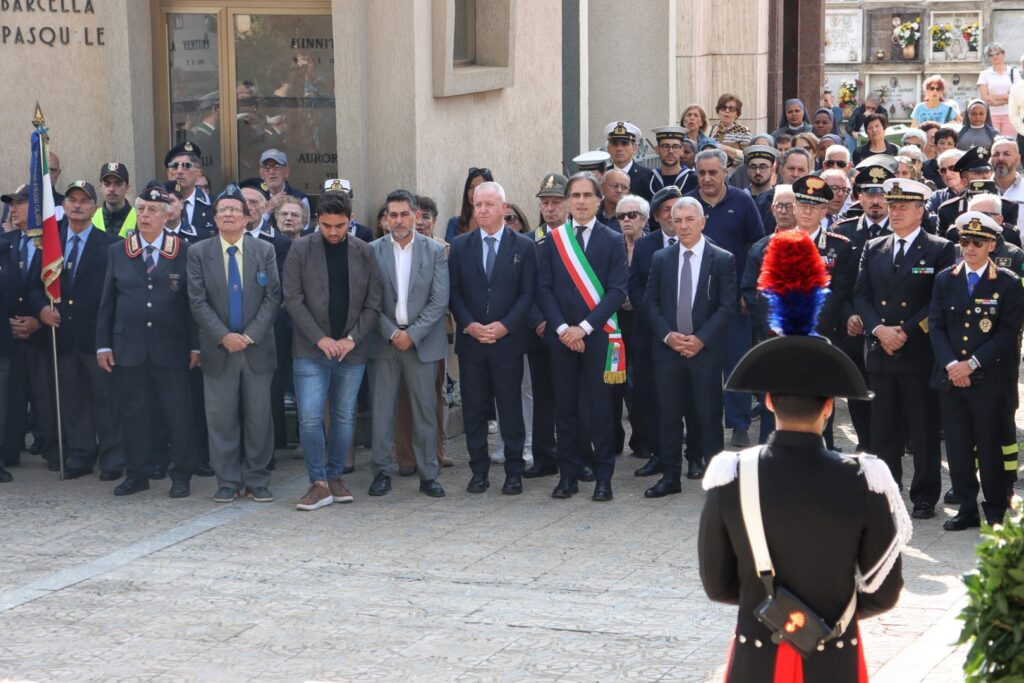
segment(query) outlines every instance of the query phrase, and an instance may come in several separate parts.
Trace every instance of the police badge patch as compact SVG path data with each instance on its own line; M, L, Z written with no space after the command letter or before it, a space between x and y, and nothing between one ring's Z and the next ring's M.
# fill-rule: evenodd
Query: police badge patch
M264 287L268 284L268 275L266 271L258 271L256 274L256 279L259 286Z
M169 288L174 292L180 291L181 279L180 274L170 273L168 277Z

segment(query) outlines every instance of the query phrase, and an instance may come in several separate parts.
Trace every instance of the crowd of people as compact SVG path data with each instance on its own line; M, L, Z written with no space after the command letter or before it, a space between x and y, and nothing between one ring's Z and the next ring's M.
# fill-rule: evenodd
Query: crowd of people
M914 518L931 519L940 497L940 434L944 432L953 485L944 498L960 505L947 530L1001 519L1018 468L1014 420L1022 316L1020 288L1008 284L1024 274L1017 204L1024 200L1017 141L996 129L979 138L972 102L963 128L943 105L943 79L933 76L900 147L886 141L887 117L869 102L856 115L868 142L854 147L839 131L842 115L827 105L811 115L800 100L789 100L775 132L755 134L738 122L744 105L736 95L723 94L716 103L717 124L696 104L686 107L678 124L656 128L653 167L639 163L643 132L628 120L608 123L606 149L581 154L570 177L554 170L539 179L536 228L526 202L513 203L490 168L469 169L458 212L440 232L436 201L400 188L388 194L372 228L354 220L349 181L328 179L317 202L288 184L289 157L275 148L260 154L259 175L212 191L205 179L197 142L182 142L165 155L167 180L147 183L132 200L129 169L121 162L103 164L95 186L77 179L56 197L63 259L61 302L51 306L42 288L39 238L28 230L28 192L24 185L1 197L9 212L0 248L0 285L11 326L0 340L3 434L0 482L10 481L30 433L31 449L68 480L93 474L117 484L114 495L132 495L169 476L171 497L188 497L192 476L215 476L219 503L245 496L268 502L275 447L288 445L286 406L294 402L310 487L296 505L304 511L354 500L342 477L351 470L356 417L361 404L372 414L372 497L388 494L394 475L418 475L420 492L444 497L445 427L457 374L469 457L469 493L489 490L491 464L503 464L502 494L519 494L524 480L558 475L552 496L567 499L592 480L594 501L611 501L616 457L625 451L627 415L631 454L645 460L635 476L661 476L643 495L654 498L681 492L681 478L700 479L717 452L767 441L775 422L761 395L722 392L724 380L751 346L778 333L758 285L767 246L778 233L797 229L811 235L831 278L817 332L854 359L877 397L848 402L859 449L879 454L901 485L904 450L914 454L914 475L908 483ZM990 80L979 101L986 117L999 88ZM51 153L50 176L58 188L61 160ZM834 447L831 418L823 431L827 446ZM453 344L459 371L446 367ZM489 435L497 433L498 452L489 452ZM58 340L55 368L49 330Z

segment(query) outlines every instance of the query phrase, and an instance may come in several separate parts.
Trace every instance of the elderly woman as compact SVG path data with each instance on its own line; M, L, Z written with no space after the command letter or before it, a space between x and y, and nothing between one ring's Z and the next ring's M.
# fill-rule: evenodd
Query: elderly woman
M626 246L627 264L631 264L635 243L644 236L644 232L650 212L650 205L644 198L634 195L625 195L616 206L616 214ZM631 302L627 301L626 306L630 306Z
M884 113L876 112L865 117L865 132L869 141L856 149L853 155L853 160L856 165L867 157L876 154L887 154L894 157L897 153L899 148L886 140L885 136L888 120Z
M712 129L710 136L718 143L719 147L728 157L730 166L738 166L743 160L742 150L750 144L751 132L749 128L736 122L742 113L742 101L734 94L726 93L721 95L716 105L716 112L719 117L719 123Z
M696 151L702 150L705 146L716 144L714 139L707 135L709 124L707 115L703 107L697 104L691 104L684 111L680 120L680 126L686 129L686 139L692 142Z
M308 222L309 218L308 211L303 203L298 199L289 195L283 194L271 201L270 207L278 229L285 235L291 239L297 239Z
M917 103L911 114L911 126L916 128L922 123L928 121L934 121L940 124L961 120L955 108L945 101L945 96L947 85L943 77L938 75L932 75L923 82L923 101Z
M1014 73L1014 67L1007 67L1005 60L1005 49L999 42L991 42L985 49L985 55L991 65L980 73L977 84L980 99L984 101L989 107L993 126L1003 135L1014 136L1016 132L1010 120L1009 101L1010 90L1015 80L1020 80L1021 73Z
M968 104L966 110L966 122L958 134L957 148L965 151L974 146L982 146L990 148L995 138L999 133L993 125L988 105L982 99L973 99Z
M923 155L918 147L912 145L908 145L900 148L896 157L898 164L896 177L911 179L920 182L922 181L922 177Z

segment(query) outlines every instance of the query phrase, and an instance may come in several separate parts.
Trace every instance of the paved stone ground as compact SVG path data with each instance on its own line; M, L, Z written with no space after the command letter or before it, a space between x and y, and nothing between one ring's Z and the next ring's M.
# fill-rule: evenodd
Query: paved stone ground
M395 490L383 499L368 499L368 453L357 452L357 472L348 479L357 501L304 514L293 507L307 486L302 462L281 450L274 479L275 504L213 504L214 481L195 479L191 499L169 500L167 480L129 499L113 498L112 486L91 478L60 483L35 457L14 471L16 482L0 486L0 680L67 681L708 681L721 675L735 609L711 604L700 589L696 553L696 527L703 496L697 484L686 481L683 494L651 502L641 493L653 480L630 476L639 461L623 455L615 481L615 502L597 505L586 494L564 502L549 498L554 480L528 480L523 496L469 495L463 490L469 476L463 438L449 447L458 466L442 471L449 497L435 501L417 493L415 479L395 479ZM907 586L897 609L862 626L873 681L945 683L962 680L963 649L953 648L964 591L958 576L972 568L976 532L945 533L940 526L950 509L918 525L904 563ZM849 428L839 444L850 451Z

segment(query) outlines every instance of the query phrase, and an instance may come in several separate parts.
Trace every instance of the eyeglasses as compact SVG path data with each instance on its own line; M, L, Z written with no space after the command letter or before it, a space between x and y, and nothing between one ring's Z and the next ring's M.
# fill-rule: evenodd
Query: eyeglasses
M734 105L727 105L720 107L716 110L719 111L733 112L737 111L737 107Z
M637 218L641 216L641 212L634 210L626 211L620 212L616 214L616 218L621 221L621 220L626 219L632 220Z
M940 167L939 169L939 173L942 174L953 173L955 170L954 166L949 166L945 167Z
M630 189L630 185L620 184L612 184L610 183L605 186L610 190L622 192L626 192Z
M670 144L662 143L658 145L659 149L667 151L677 151L677 152L682 150L682 144Z
M848 187L840 185L827 185L832 190L833 194L838 195L842 194L843 195L849 194L852 190Z
M171 170L177 170L179 167L188 170L198 166L192 162L187 161L183 162L171 162L167 164L167 168Z
M773 203L772 208L777 210L783 212L793 211L796 203L790 202L783 203Z
M514 214L509 214L504 216L504 221L509 224L518 222L518 215Z
M747 167L749 171L756 172L766 172L772 170L772 165L768 164L749 164Z
M932 91L942 91L945 89L941 86L935 85L929 85L928 87L927 85L927 90Z
M240 207L228 206L218 207L216 214L243 214L244 210Z
M822 163L824 168L835 168L844 169L848 166L849 162L842 160L826 160Z
M977 248L983 247L990 240L982 239L984 238L961 237L959 240L959 244L963 247L971 246L972 245Z

